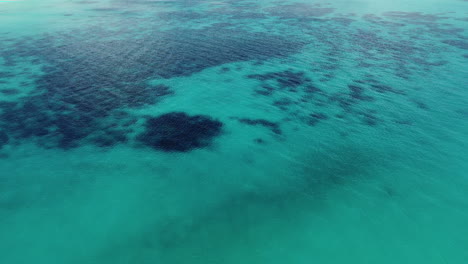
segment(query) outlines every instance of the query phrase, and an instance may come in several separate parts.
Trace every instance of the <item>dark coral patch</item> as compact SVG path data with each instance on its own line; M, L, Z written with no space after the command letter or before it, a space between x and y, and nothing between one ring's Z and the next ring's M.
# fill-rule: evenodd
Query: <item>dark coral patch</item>
M259 89L257 89L256 88L255 93L259 95L268 96L272 95L275 89L276 88L272 86L267 84L262 84Z
M271 15L287 19L296 18L308 18L324 16L332 13L336 9L325 7L320 7L308 4L300 3L294 3L296 4L282 5L278 5L274 7L268 8L265 10Z
M314 126L315 125L322 120L324 120L328 119L328 116L323 113L316 112L318 113L314 113L310 114L306 121L308 125Z
M255 92L260 95L270 95L276 90L286 90L290 92L298 92L298 88L305 85L310 83L312 80L305 76L305 72L297 72L290 70L286 70L281 72L271 72L263 74L252 74L247 76L247 78L254 79L261 81L262 85Z
M364 111L360 113L363 124L370 126L376 126L379 122L380 121L378 117L373 113L376 112L371 110L368 112L364 112Z
M329 96L328 99L331 103L336 103L339 107L343 109L346 114L351 114L353 113L353 109L352 107L356 102L356 100L352 100L354 99L350 98L350 95L343 93L337 93Z
M274 122L263 119L253 119L245 118L241 118L237 120L244 124L250 125L257 126L257 125L262 126L269 129L274 133L278 135L282 135L282 131L279 124Z
M294 103L291 99L287 98L282 98L273 102L273 106L277 107L282 110L288 110L289 106L293 104Z
M289 70L279 72L274 72L262 74L252 74L247 76L248 78L260 80L260 81L275 80L279 87L293 89L297 87L305 84L311 81L310 79L306 77L304 72L296 72Z
M208 146L213 138L221 134L223 123L208 116L202 115L198 115L190 116L182 112L172 112L156 117L148 118L145 125L145 131L136 138L145 145L155 149L167 152L187 152L191 150Z
M14 74L7 72L0 72L0 79L9 78L15 77L14 76Z
M420 109L425 110L429 110L429 106L424 102L417 99L412 99L411 101Z
M9 136L3 131L0 131L0 149L2 149L4 145L8 144L9 140Z
M313 85L307 85L304 89L305 93L309 94L322 93L323 93L323 91L317 87Z
M230 71L231 69L228 67L222 67L220 71L221 73L225 73Z
M468 41L458 40L445 40L441 42L461 49L468 50Z
M350 91L350 96L354 99L364 101L373 101L374 99L374 98L370 96L364 95L364 88L361 87L356 85L348 85L348 87Z
M404 92L393 88L387 85L376 83L370 85L373 90L380 93L384 93L389 92L391 93L404 95L405 94Z
M378 93L391 93L400 95L404 95L407 94L403 91L381 83L377 80L370 78L362 80L356 80L352 81L356 84L350 85L348 85L348 86L352 92L352 94L356 94L354 95L359 96L362 94L363 90L362 86L366 85L369 89Z
M265 140L264 140L261 138L257 138L253 140L255 141L254 142L258 144L265 144L266 143Z
M97 89L81 94L66 94L62 91L53 92L52 90L36 95L27 97L24 102L10 106L1 107L3 111L0 115L0 125L16 139L35 138L42 138L46 136L46 140L39 140L40 145L47 147L54 147L66 149L79 146L82 140L93 134L97 134L90 142L100 146L108 146L102 141L111 140L115 143L126 142L122 133L115 138L113 128L104 128L105 118L115 118L119 122L127 123L131 121L128 117L119 117L112 114L118 107L134 107L156 102L160 97L173 93L167 86L159 85L143 90L132 91L129 89L127 94L117 90L113 92ZM107 134L101 139L100 133Z
M17 102L1 101L0 102L0 109L6 109L15 107L19 104Z
M383 16L390 18L392 18L402 20L409 22L420 22L418 23L425 22L434 22L442 19L446 19L448 17L443 17L438 15L430 14L426 14L418 12L411 12L393 11L389 11L391 12L387 12L383 13Z
M21 92L16 89L0 89L0 93L4 94L5 95L15 95L20 93Z

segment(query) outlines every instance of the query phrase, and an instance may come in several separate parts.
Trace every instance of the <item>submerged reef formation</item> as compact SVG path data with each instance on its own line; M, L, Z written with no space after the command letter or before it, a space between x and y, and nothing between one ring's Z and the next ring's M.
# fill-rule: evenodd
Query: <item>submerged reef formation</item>
M5 145L9 142L9 138L7 134L3 131L0 131L0 149L2 149L4 145Z
M333 13L336 9L329 7L325 7L320 4L293 3L295 4L285 4L274 6L275 7L266 8L266 10L270 15L279 17L285 19L310 19L316 17L321 17Z
M167 152L187 152L191 150L208 146L213 138L221 134L223 123L208 116L202 115L197 115L191 116L182 112L172 112L155 117L147 118L145 125L145 131L136 138L145 145L155 149Z
M393 96L396 100L407 97L407 92L400 88L396 88L385 83L377 76L367 74L361 78L352 79L347 82L330 85L313 80L314 73L287 69L282 71L251 74L245 77L255 80L257 84L253 90L253 95L264 97L272 107L279 109L278 114L285 116L282 121L296 121L311 126L315 126L324 121L329 120L356 121L360 124L368 126L376 126L384 122L385 118L392 115L389 109L382 109L377 106L383 101ZM242 123L251 124L261 124L266 127L273 128L273 124L262 123L244 119ZM429 109L423 101L418 101L417 107ZM409 123L399 120L393 120L398 123L407 125Z
M286 90L292 92L296 92L298 87L307 83L311 82L311 79L307 78L304 72L297 72L290 70L286 70L281 72L274 72L262 74L252 74L247 76L248 78L255 79L260 81L265 82L261 87L261 89L256 90L256 93L262 95L270 95L275 91L275 86L282 90Z
M23 38L13 39L8 46L0 51L0 56L8 67L14 68L25 61L40 66L42 73L31 76L30 72L15 74L7 72L0 72L0 78L13 78L22 75L32 80L31 91L18 101L0 105L0 128L12 138L19 142L24 139L33 139L43 147L69 149L86 143L102 147L106 147L129 141L127 135L131 130L136 116L129 114L128 109L156 104L166 97L176 93L172 88L163 84L153 85L149 81L190 75L211 67L233 62L252 60L258 61L289 55L299 50L304 44L296 39L271 34L231 29L219 25L196 29L178 29L154 32L141 36L139 31L126 28L116 32L97 27L93 27L75 32L61 32L36 38ZM183 143L174 149L183 150L190 148ZM2 94L13 94L14 90L2 89ZM203 145L202 141L193 143L194 146Z
M260 126L264 127L268 129L273 133L277 135L281 135L282 133L279 123L278 123L263 119L258 119L242 118L238 118L238 120L239 122L247 125L256 126Z
M95 20L86 27L49 32L45 34L26 36L0 35L0 130L14 143L32 139L44 147L66 149L88 144L105 147L130 141L128 134L133 131L140 118L132 109L156 104L173 95L180 96L174 88L163 84L167 79L202 74L207 68L220 67L222 73L230 72L232 63L251 61L257 69L244 75L256 82L253 94L288 116L281 120L298 120L314 127L327 120L344 120L376 127L394 114L388 112L395 108L382 106L406 97L413 107L427 111L434 108L415 94L416 89L411 82L413 78L429 73L432 69L449 64L446 54L467 50L467 43L463 28L452 22L453 18L450 14L435 14L396 11L379 14L346 14L326 3L298 3L292 4L276 2L267 7L252 1L228 0L229 5L192 8L204 3L197 1L150 1L136 0L124 5L97 5L98 1L79 1L74 4L85 5L89 12L108 16L114 19ZM275 134L281 134L280 123L257 122L254 117L246 117L243 123L268 128ZM336 82L349 68L358 74L340 83ZM269 62L288 67L266 67ZM397 121L400 125L410 123ZM162 5L166 8L154 8Z
M8 107L3 108L0 114L0 127L4 129L7 134L17 140L35 138L40 145L46 147L61 148L66 149L79 146L82 140L89 137L93 138L90 142L100 146L109 146L115 143L126 141L126 125L135 118L117 109L125 107L134 107L145 104L154 103L163 97L171 94L169 87L160 85L148 86L114 85L107 88L88 80L81 86L73 86L69 84L61 86L56 83L60 80L56 80L36 91L22 101L13 103ZM98 139L101 132L106 134L106 144Z

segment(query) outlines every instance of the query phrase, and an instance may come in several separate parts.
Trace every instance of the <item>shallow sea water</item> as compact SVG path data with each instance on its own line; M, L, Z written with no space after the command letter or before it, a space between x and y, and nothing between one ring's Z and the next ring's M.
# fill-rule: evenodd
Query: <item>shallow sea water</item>
M468 91L468 1L459 0L385 0L275 1L222 0L218 1L179 0L27 1L0 1L0 263L78 263L82 264L173 263L468 263Z

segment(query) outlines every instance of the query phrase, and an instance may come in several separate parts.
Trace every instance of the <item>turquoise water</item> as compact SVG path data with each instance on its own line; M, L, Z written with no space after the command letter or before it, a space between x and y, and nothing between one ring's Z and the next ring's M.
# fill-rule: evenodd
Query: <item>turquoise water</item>
M460 0L392 0L269 1L224 0L216 1L180 0L36 1L0 1L0 263L77 263L84 264L171 263L468 263L468 76L468 2Z

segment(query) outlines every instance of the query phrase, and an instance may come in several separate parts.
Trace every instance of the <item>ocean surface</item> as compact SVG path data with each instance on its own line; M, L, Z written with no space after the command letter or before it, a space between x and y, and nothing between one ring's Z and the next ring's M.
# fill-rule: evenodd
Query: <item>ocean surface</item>
M0 2L0 263L5 264L295 264L381 263L468 264L468 2L464 0L331 0L324 1L230 0L102 0L96 1L14 0Z

